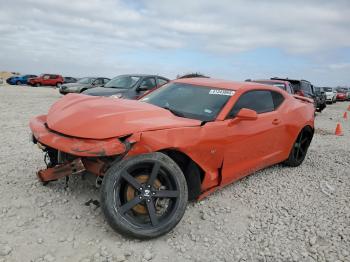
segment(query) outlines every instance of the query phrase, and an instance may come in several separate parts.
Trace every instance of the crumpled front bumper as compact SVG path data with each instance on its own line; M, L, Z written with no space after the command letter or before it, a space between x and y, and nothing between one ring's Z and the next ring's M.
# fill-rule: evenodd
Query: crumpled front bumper
M112 156L121 154L126 151L126 145L117 138L111 138L99 140L83 138L72 137L57 133L49 129L46 124L46 115L40 115L30 120L30 127L34 137L36 141L34 142L39 142L43 146L52 148L57 150L63 152L73 155L83 157L95 157Z

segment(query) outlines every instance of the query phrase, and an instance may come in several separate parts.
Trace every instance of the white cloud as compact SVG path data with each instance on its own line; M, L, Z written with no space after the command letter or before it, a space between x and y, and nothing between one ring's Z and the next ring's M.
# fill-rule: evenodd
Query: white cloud
M350 48L350 4L348 0L320 1L235 0L210 1L188 0L167 1L163 0L142 0L138 1L98 0L11 0L1 5L0 14L0 67L4 69L17 67L21 70L31 70L35 61L36 70L59 70L77 72L107 71L111 73L130 69L143 70L141 66L118 60L119 55L137 50L164 50L193 49L203 53L228 55L257 48L278 48L290 54L303 54L309 57L316 57L326 51L341 48Z

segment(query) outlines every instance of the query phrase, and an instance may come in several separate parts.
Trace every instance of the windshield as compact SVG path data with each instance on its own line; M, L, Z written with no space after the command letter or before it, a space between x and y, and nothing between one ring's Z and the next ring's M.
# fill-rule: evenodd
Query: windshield
M342 93L346 93L347 91L347 89L343 88L337 88L337 91Z
M324 90L327 92L333 92L333 89L328 87L324 87Z
M92 78L87 77L83 78L77 81L77 83L84 84L88 84L92 83L92 81L96 78Z
M205 121L213 121L217 116L229 99L234 95L235 91L231 90L206 87L187 84L179 83L169 83L154 91L142 98L140 101L145 102L167 109L177 116Z
M104 87L111 88L128 89L132 87L139 81L140 77L136 76L118 76L106 83Z

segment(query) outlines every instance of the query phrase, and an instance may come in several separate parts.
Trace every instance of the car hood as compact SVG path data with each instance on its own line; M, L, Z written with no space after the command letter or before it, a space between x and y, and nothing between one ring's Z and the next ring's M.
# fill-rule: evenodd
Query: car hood
M97 96L111 96L120 93L124 93L128 90L126 89L109 88L105 87L97 87L84 91L84 94L88 95Z
M174 128L184 127L199 126L202 121L178 117L167 110L147 103L133 100L90 96L75 94L68 94L62 98L51 107L47 116L47 124L50 129L59 133L70 136L83 138L100 139L123 136L144 131Z

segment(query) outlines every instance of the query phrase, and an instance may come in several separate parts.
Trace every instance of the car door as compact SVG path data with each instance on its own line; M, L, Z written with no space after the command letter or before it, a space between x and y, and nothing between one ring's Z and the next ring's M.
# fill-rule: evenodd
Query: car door
M50 83L50 75L43 75L42 79L42 83L41 84L45 86L45 85L49 85Z
M253 90L242 94L233 107L228 116L227 123L232 122L231 126L228 124L226 128L227 137L225 143L224 156L222 170L222 185L229 183L255 171L276 163L282 161L284 151L281 143L284 141L285 133L285 127L283 123L283 117L278 109L285 99L281 93L267 90ZM259 114L256 120L247 121L245 120L233 121L237 113L243 108L254 110Z

